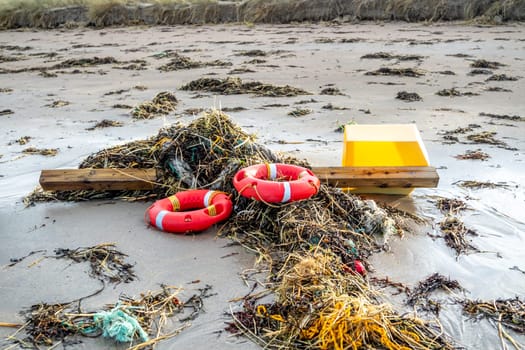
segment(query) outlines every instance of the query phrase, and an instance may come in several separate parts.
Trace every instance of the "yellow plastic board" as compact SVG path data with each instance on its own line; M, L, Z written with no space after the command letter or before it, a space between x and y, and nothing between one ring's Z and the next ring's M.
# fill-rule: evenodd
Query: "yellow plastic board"
M377 124L373 125L346 125L344 132L343 153L342 166L364 167L405 166L429 166L428 155L418 130L415 124ZM386 189L376 188L354 188L349 190L355 193L369 193L400 194L405 195L410 193L413 189L401 188L390 188Z

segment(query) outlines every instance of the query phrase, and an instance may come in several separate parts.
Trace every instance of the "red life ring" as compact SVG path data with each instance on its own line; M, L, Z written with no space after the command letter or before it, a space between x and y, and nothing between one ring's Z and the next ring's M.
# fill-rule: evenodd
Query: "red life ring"
M190 190L177 193L171 196L155 202L147 211L149 215L150 224L165 232L178 233L185 233L195 231L202 231L223 220L229 217L232 211L233 205L228 195L224 192L207 190Z
M317 193L320 186L320 180L308 169L299 166L287 164L261 164L244 168L237 172L233 179L234 186L239 193L246 197L270 203L284 203L293 201L297 201L309 198Z

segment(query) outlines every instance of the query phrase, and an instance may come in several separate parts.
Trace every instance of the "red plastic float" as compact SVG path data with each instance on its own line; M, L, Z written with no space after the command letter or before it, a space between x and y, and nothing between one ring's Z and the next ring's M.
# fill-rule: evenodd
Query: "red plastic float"
M149 216L150 224L165 232L178 233L185 233L205 230L215 224L228 218L232 211L233 205L228 195L224 192L207 190L189 190L176 193L176 194L156 202L146 211Z
M234 186L239 193L246 197L269 203L283 203L302 200L309 198L317 193L320 186L320 180L309 169L294 165L276 163L278 164L265 164L255 165L242 169L236 173L233 179Z

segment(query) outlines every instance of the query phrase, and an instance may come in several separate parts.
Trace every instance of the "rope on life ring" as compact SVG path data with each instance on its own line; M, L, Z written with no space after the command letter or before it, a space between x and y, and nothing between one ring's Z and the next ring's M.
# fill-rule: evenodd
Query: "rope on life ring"
M203 231L215 224L228 218L232 211L233 205L228 194L220 191L204 190L189 190L180 192L156 202L146 210L146 214L149 218L149 223L162 231L174 233L183 233Z
M320 185L320 180L307 168L289 164L276 163L274 164L260 164L247 167L240 170L236 173L233 179L233 184L236 189L242 196L269 203L284 203L302 200L310 198L318 192Z

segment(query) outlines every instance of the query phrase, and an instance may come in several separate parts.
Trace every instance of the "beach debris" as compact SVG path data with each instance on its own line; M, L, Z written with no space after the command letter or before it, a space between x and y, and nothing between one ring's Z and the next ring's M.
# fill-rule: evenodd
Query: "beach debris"
M401 91L397 93L396 98L407 102L421 101L422 99L422 97L418 94L414 92Z
M236 106L238 107L223 107L222 106L221 111L225 113L232 112L238 112L242 111L247 110L247 108L240 106Z
M0 116L12 114L14 114L14 111L10 109L2 109L4 110L0 110Z
M60 100L56 100L51 103L46 105L46 107L54 108L58 108L69 105L71 103L68 101Z
M54 65L49 69L53 70L58 69L62 69L76 67L84 67L101 65L108 64L114 64L121 63L113 57L109 56L105 57L99 57L95 56L90 58L81 58L69 59L62 62Z
M389 305L378 300L378 294L372 291L360 275L346 272L342 268L341 262L328 251L319 251L312 253L289 255L276 278L275 294L276 302L256 304L256 300L247 297L244 302L244 310L231 313L234 321L228 324L227 330L236 334L243 334L264 347L279 348L314 349L377 348L450 349L454 348L428 324L421 320L397 315Z
M331 38L327 38L325 37L323 38L318 38L313 41L316 43L334 43L335 41L335 40Z
M281 86L277 86L256 81L252 82L243 82L239 77L228 77L224 79L216 78L201 78L192 81L182 86L180 90L195 91L204 91L218 93L227 95L236 94L253 94L257 96L288 97L291 97L299 95L305 95L312 94L304 90L287 85Z
M0 88L0 93L9 93L13 92L13 89L11 88Z
M20 145L24 145L28 143L29 143L29 141L33 138L30 136L23 136L14 141L15 142L19 144Z
M455 88L451 88L449 89L443 89L436 92L436 95L441 96L453 97L464 96L475 96L479 95L478 93L468 92L461 92Z
M22 153L27 154L35 155L52 156L56 156L58 152L58 149L54 148L45 148L39 149L35 147L30 147L23 150L22 149Z
M369 75L378 76L382 75L387 76L393 76L416 77L420 77L425 75L424 71L418 69L410 68L397 68L383 67L374 71L370 71L365 73L365 75Z
M117 109L131 109L134 107L126 104L122 104L118 103L120 104L115 104L111 107Z
M478 59L476 60L470 64L471 67L476 68L496 69L497 69L506 65L496 61L488 61L484 59Z
M444 235L445 243L451 248L455 250L457 255L463 254L472 251L476 252L480 251L474 246L466 239L466 235L473 235L477 236L476 232L466 227L462 221L456 216L452 214L449 214L439 224L441 230Z
M322 109L331 110L347 110L351 108L339 106L335 106L331 103L329 103L321 107Z
M320 95L340 95L344 96L345 94L341 92L338 88L332 87L328 87L321 90Z
M482 112L478 114L480 115L479 116L487 117L495 119L503 120L516 121L525 121L525 118L518 115L514 115L500 114L488 113Z
M471 300L466 300L460 301L463 307L463 312L468 315L475 317L477 319L488 318L495 322L503 324L506 327L520 334L525 334L525 302L518 297L505 299L499 299L491 301Z
M89 262L90 266L90 273L91 277L104 281L104 280L113 283L129 283L137 278L133 269L133 265L123 260L128 256L116 249L115 243L104 243L89 247L80 247L75 249L61 248L54 249L55 256L49 256L58 259L68 259L78 263L85 262Z
M231 62L216 60L208 62L194 61L189 57L181 55L175 52L170 55L171 59L168 63L163 65L158 68L161 71L165 72L177 70L192 69L212 66L221 67L232 66Z
M462 211L468 208L467 204L462 200L457 198L438 198L437 203L437 208L444 214L458 214Z
M486 79L486 81L516 81L520 78L513 76L508 76L505 74L495 74Z
M267 60L261 59L253 59L251 60L242 62L245 64L263 64L267 62Z
M263 57L268 55L268 53L262 50L256 49L252 49L254 50L247 50L241 51L235 54L238 56L258 57Z
M178 100L174 94L168 91L164 91L157 94L151 101L147 101L140 104L134 107L131 113L134 119L151 119L160 114L168 114L176 109L177 103L178 105Z
M366 54L362 56L361 55L361 59L388 59L386 60L396 59L400 61L422 60L425 56L417 55L405 55L393 54L386 52L378 52L376 53Z
M513 90L505 88L499 87L495 87L489 86L484 89L485 91L494 92L513 92Z
M480 160L484 161L490 158L490 155L482 151L481 149L476 149L478 150L467 150L465 154L456 155L455 157L456 159L465 160Z
M469 180L464 180L466 181L461 181L453 183L461 187L465 188L474 189L482 189L489 188L487 189L502 188L507 188L511 187L508 184L504 183L498 183L488 182Z
M299 117L307 115L313 112L313 110L312 109L304 108L295 108L295 109L287 113L287 115L294 117Z
M129 89L120 89L116 90L113 90L103 94L103 96L118 95L122 94L123 93L128 92L131 90Z
M98 122L93 126L85 129L88 130L94 130L98 128L117 127L122 127L123 125L123 123L122 122L105 119L101 120L103 121Z
M502 148L510 150L518 150L515 148L513 148L503 141L497 139L493 136L497 135L497 132L488 131L484 131L482 132L468 135L466 140L468 140L475 144L487 144L499 146Z
M468 74L469 76L480 75L490 75L494 73L490 70L486 69L472 69Z
M248 68L242 67L241 68L237 68L230 71L226 74L232 75L239 74L249 73L252 73L257 72L253 70Z
M179 320L176 328L167 331L168 319L176 315L182 315L186 307L191 307L193 320L199 315L205 295L197 294L189 298L187 304L178 297L182 288L172 286L161 285L161 289L156 291L148 291L140 294L140 298L133 298L122 294L117 303L106 305L102 311L96 312L84 312L81 308L81 301L102 292L103 288L88 296L69 302L52 304L42 303L33 305L23 312L26 322L19 331L24 330L27 336L24 340L11 336L10 340L21 345L38 347L40 345L52 346L57 341L61 341L70 336L81 336L92 337L103 336L112 338L119 342L130 343L138 339L139 344L133 345L128 349L143 349L175 336L192 324L184 320ZM201 307L195 312L194 301L196 295L200 298ZM169 322L172 327L173 322Z
M441 305L439 301L430 299L430 294L437 290L443 290L449 292L456 290L463 290L458 281L446 277L438 273L434 273L424 280L419 282L415 287L408 292L408 297L405 303L410 306L419 306L422 310L434 313L435 315L439 315Z

